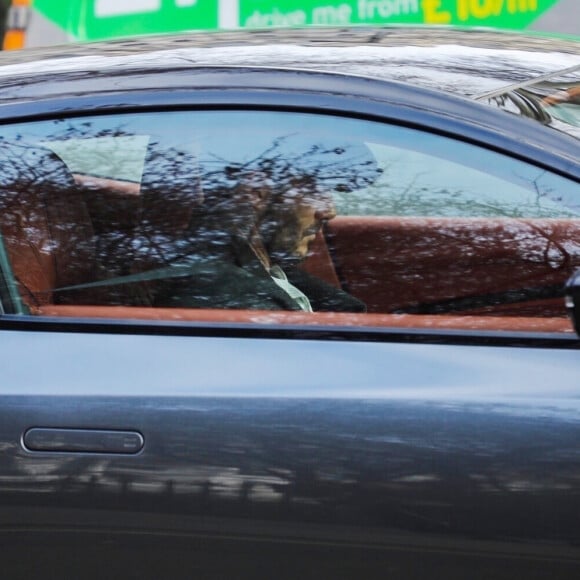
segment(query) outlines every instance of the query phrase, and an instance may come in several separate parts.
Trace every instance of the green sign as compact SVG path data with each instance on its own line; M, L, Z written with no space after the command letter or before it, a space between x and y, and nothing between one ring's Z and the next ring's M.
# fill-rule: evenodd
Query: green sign
M93 40L150 33L173 32L196 29L218 29L218 21L217 0L47 0L34 0L33 7L77 40Z
M369 24L390 23L488 26L517 29L525 28L542 13L556 4L558 0L324 0L307 2L300 0L276 0L269 2L258 0L240 0L240 25L246 27Z
M67 0L34 0L34 8L77 40L92 40L149 33L226 28L262 28L284 26L323 25L334 26L389 23L488 26L509 29L525 29L540 16L557 4L560 0Z

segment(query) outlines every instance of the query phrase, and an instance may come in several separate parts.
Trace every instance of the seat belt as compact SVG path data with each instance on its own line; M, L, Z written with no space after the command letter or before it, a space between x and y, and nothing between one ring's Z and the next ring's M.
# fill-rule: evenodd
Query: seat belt
M47 293L80 290L119 285L156 280L181 277L186 277L191 274L191 265L175 265L164 268L152 270L136 274L122 276L86 283L57 288L44 292Z

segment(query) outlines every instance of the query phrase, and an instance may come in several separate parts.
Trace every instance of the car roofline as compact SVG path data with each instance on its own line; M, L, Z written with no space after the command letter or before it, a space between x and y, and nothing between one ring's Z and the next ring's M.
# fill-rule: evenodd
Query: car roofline
M513 40L525 46L521 49L532 48L541 52L562 51L576 54L575 46L580 44L578 37L566 35L555 35L532 30L520 31L478 26L459 26L440 24L414 24L394 23L366 24L345 26L307 26L217 30L195 30L171 33L149 33L75 43L30 47L14 51L0 52L0 63L5 60L14 64L28 62L28 58L39 61L48 58L71 58L99 53L125 55L141 51L145 53L161 49L153 45L164 46L161 50L169 50L180 47L211 47L245 45L250 37L253 46L278 45L282 39L304 46L347 46L354 42L366 45L381 46L383 41L390 41L386 46L412 45L416 42L423 46L430 46L429 41L438 42L444 39L446 43L453 42L478 48L493 47L500 40ZM551 49L544 48L546 38L555 46Z
M523 158L535 159L533 152L559 160L560 171L574 179L580 179L580 169L577 164L579 143L577 139L528 119L524 119L457 95L400 82L359 75L285 67L281 68L236 65L186 66L181 65L171 68L122 69L103 71L108 78L115 72L115 83L102 83L102 75L86 75L82 71L35 74L39 82L32 82L28 89L14 78L13 86L0 88L0 123L46 119L50 115L67 115L108 114L121 110L161 109L169 106L182 109L204 106L290 108L377 118L443 133L493 147L500 151L519 151ZM56 92L39 99L37 95L40 84L53 85ZM212 104L206 103L200 96L211 96ZM465 136L460 129L468 131Z

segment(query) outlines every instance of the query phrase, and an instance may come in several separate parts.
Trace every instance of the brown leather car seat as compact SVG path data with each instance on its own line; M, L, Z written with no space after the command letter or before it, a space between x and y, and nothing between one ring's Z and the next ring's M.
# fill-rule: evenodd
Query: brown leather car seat
M367 304L369 312L380 313L392 312L425 314L452 313L512 316L566 316L563 294L564 284L574 270L580 266L580 220L568 218L488 218L376 216L340 216L328 223L330 250L335 262L337 272L346 290Z
M96 268L93 231L85 204L65 163L53 152L45 148L16 143L0 143L0 228L14 277L23 300L30 308L49 303L83 303L92 302L90 298L53 292L55 288L71 286L88 282L95 278Z
M192 224L195 220L196 211L203 199L200 170L195 157L174 147L164 146L154 142L149 145L145 161L138 199L138 203L131 218L132 224L130 233L129 246L120 258L123 262L117 270L117 276L133 276L144 275L142 280L117 286L117 293L123 296L122 304L137 306L151 306L159 283L155 276L156 271L169 265L180 262L191 250L191 238L195 238L196 232ZM153 276L150 280L147 273Z
M138 251L135 257L134 270L141 271L152 266L165 266L177 259L188 250L185 238L195 214L203 199L201 184L201 170L195 157L189 153L181 151L175 147L162 147L157 143L152 143L148 149L140 189L141 208L138 225L136 230Z

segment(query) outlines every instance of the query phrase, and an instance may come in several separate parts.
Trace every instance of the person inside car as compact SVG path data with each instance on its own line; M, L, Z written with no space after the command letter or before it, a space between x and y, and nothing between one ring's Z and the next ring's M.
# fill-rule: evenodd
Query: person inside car
M332 166L333 187L343 191L370 183L378 171L375 165L369 163L365 150L364 171L352 163L352 155L342 177L338 161L345 149L316 147L314 155L323 159L314 169L312 156L307 167L271 155L250 166L226 166L218 177L207 174L204 189L204 202L190 231L195 249L180 266L185 275L168 278L158 286L153 305L158 307L207 308L357 312L366 311L364 303L340 289L300 269L299 265L307 257L311 243L325 222L334 218L336 214L332 195L321 167ZM226 179L234 184L227 188Z

